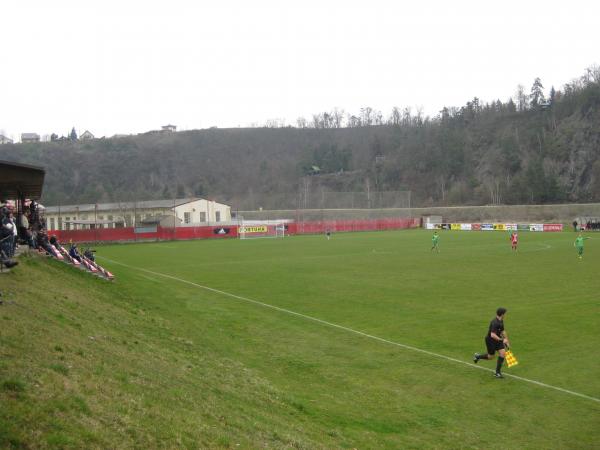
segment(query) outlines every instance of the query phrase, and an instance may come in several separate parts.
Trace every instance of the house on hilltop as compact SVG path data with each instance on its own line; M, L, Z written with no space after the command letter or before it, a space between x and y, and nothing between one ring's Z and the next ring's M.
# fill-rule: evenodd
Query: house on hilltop
M95 139L95 136L89 131L87 130L79 136L79 140L90 140Z
M22 133L21 136L21 141L22 143L26 143L39 142L40 140L40 136L36 133Z
M13 142L13 140L5 136L0 134L0 145L7 144L12 144Z
M157 129L148 131L143 133L139 133L139 135L159 135L164 133L168 133L175 132L177 128L176 125L168 124L170 125L161 126L160 130Z

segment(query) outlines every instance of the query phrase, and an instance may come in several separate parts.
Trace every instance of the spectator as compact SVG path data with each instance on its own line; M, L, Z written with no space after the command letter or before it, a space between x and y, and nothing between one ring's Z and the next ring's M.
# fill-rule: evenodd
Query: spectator
M10 268L15 266L18 265L18 261L16 261L8 257L5 253L0 246L0 268L3 266Z
M32 235L29 229L29 222L26 214L19 214L18 227L19 237L21 238L21 242L27 243L30 248L34 248L34 244L33 240Z
M52 248L50 247L48 238L46 233L42 230L40 232L36 234L37 246L39 248L41 248L45 250L49 255L54 256L54 252Z
M12 255L12 243L14 239L13 230L13 224L10 218L8 207L4 206L0 210L0 247L4 253L5 257L10 258Z
M16 221L12 212L9 212L9 219L12 225L12 234L11 247L11 251L10 256L13 257L15 253L17 245L18 231Z
M88 259L93 262L95 262L95 258L94 254L95 250L91 250L88 246L84 252L84 256Z
M78 260L80 263L81 261L81 256L78 251L77 246L75 243L72 243L69 250L69 254L72 258Z
M38 232L43 228L40 219L38 205L33 199L29 206L29 222L30 228L34 236Z

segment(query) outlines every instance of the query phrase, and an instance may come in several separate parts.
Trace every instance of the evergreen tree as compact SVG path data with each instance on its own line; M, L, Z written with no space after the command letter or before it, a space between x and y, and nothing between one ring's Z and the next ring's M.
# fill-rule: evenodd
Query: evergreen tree
M69 137L72 141L76 141L78 138L75 128L73 127L69 135Z
M549 97L549 102L551 106L553 105L556 99L556 92L554 86L552 86L550 90Z
M535 78L531 91L530 100L531 106L536 107L545 102L545 97L543 91L543 86L541 81L539 77Z

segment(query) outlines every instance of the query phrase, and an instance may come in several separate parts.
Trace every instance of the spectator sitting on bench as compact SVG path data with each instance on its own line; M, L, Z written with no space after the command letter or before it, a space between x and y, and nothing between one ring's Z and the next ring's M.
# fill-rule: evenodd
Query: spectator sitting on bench
M61 245L60 244L58 240L55 235L52 235L50 238L50 244L57 248Z
M95 262L95 258L94 254L95 250L91 250L88 246L84 252L84 256L88 259L93 262Z
M71 243L70 249L69 250L69 254L72 258L78 260L80 263L81 261L81 256L78 251L77 246L75 243Z
M48 237L44 230L40 230L37 234L36 237L37 243L37 247L40 248L44 249L49 255L54 256L55 256L55 254L49 243Z

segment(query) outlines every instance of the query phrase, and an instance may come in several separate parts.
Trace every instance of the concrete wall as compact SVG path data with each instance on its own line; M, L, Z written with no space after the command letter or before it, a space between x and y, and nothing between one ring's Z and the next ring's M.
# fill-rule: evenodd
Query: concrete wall
M405 208L373 209L302 210L239 211L237 214L248 220L287 219L299 221L387 218L395 217L400 218L420 217L426 215L441 215L446 222L558 222L570 225L574 218L582 216L593 216L600 217L600 203L589 204L530 205L476 206L453 207Z

